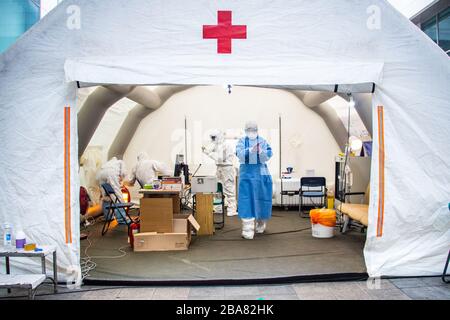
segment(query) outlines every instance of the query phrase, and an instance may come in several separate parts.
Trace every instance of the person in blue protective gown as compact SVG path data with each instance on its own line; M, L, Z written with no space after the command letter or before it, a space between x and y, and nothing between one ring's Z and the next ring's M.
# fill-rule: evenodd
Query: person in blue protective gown
M238 205L239 218L242 220L242 237L246 239L253 239L255 233L264 233L268 221L271 217L272 211L272 179L266 163L273 155L272 149L266 140L258 135L258 127L256 122L251 121L246 123L245 128L245 137L241 138L237 144L236 149L236 154L240 162L239 184Z

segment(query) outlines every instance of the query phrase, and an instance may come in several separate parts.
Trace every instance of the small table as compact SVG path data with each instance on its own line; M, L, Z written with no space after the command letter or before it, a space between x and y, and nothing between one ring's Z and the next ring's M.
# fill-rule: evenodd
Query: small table
M6 270L6 274L10 274L10 258L15 257L19 257L17 258L24 257L41 258L42 274L46 275L46 279L50 279L54 285L54 292L57 293L57 285L58 281L57 276L57 261L56 246L39 246L38 248L43 250L38 252L34 251L26 251L22 249L16 249L14 248L10 250L6 250L4 247L0 247L0 257L5 257ZM51 255L49 254L53 254L53 277L47 277L46 268L46 256ZM10 292L10 290L7 291Z
M13 288L20 288L28 290L28 296L30 300L33 300L37 289L45 280L47 277L43 274L15 275L6 275L0 274L0 288L7 288L8 292Z
M145 195L143 196L160 195L167 195L171 196L180 195L181 191L172 190L154 189L141 189L140 188L139 193Z

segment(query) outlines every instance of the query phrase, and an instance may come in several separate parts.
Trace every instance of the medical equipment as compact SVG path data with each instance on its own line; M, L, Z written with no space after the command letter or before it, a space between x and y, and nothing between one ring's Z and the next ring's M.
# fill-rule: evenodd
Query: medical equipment
M217 177L215 176L200 176L196 177L193 177L191 183L191 188L192 194L201 193L215 193L217 190Z
M184 163L184 155L180 154L179 154L177 155L176 156L176 160L174 172L174 177L180 177L183 173L184 179L185 186L186 185L190 185L189 176L189 169L188 165Z

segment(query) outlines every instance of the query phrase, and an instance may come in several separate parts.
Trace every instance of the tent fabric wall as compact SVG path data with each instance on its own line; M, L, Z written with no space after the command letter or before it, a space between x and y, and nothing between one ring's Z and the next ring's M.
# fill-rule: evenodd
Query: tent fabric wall
M218 0L185 1L182 7L178 0L112 0L108 1L66 0L22 37L16 44L0 57L0 138L2 142L0 157L0 178L1 192L0 222L9 222L22 229L37 243L57 243L61 269L68 279L79 271L77 134L75 106L76 81L121 84L177 84L306 85L320 85L376 83L373 102L374 126L374 146L371 201L365 257L369 275L430 275L440 273L450 244L450 231L438 231L432 226L436 210L448 203L450 186L449 102L450 62L442 50L385 1L379 0L318 1ZM247 40L232 40L232 54L217 54L217 40L202 40L202 26L217 23L218 10L232 10L234 24L247 24ZM69 197L64 188L64 108L71 105L70 217L64 202ZM379 207L383 205L383 234L379 233ZM383 133L378 131L379 110L383 110ZM65 242L67 227L71 227L72 243ZM16 268L31 269L35 266L27 266L15 264ZM385 188L380 188L381 177Z

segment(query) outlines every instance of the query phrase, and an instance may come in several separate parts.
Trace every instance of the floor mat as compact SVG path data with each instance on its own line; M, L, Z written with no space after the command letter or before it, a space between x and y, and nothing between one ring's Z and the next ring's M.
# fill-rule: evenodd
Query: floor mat
M101 232L102 223L98 222L92 226L88 227L89 239L81 242L83 256L88 246L87 253L98 266L89 273L88 280L147 280L151 281L216 280L264 279L300 276L343 274L362 274L366 272L363 254L365 235L354 230L343 235L336 231L336 237L329 239L317 239L312 237L309 220L299 217L297 213L286 211L274 211L265 234L255 236L254 240L245 240L241 238L240 220L236 217L227 217L224 229L216 231L214 236L193 237L189 250L173 252L133 252L127 244L126 226L117 226L102 237Z

